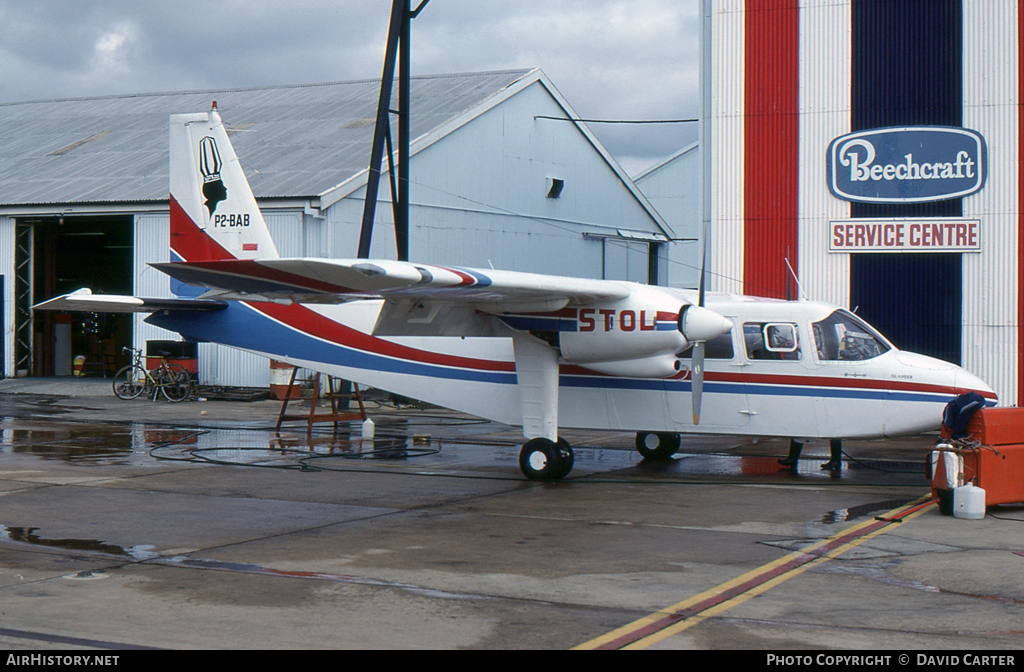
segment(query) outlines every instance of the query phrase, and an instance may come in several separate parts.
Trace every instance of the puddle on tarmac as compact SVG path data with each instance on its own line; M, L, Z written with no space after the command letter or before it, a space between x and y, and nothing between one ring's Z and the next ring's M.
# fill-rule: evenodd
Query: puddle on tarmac
M899 499L887 500L865 504L845 509L834 510L827 513L822 517L821 522L825 524L834 524L848 521L877 512L891 510L905 505L915 500L913 497L906 499Z
M719 453L677 453L671 461L642 460L637 467L647 472L666 471L676 475L700 475L722 477L750 477L793 478L823 480L836 479L836 474L818 468L827 460L806 460L797 473L779 464L777 456L725 455Z
M142 423L125 425L89 424L69 422L14 422L0 418L0 455L7 454L86 465L117 465L152 466L169 459L256 465L289 463L304 458L328 454L364 459L402 459L427 452L430 446L417 445L413 439L402 436L382 436L372 441L361 441L357 431L354 437L349 431L313 434L283 432L279 434L269 430L223 429L181 429L152 427Z
M142 560L159 557L157 553L153 552L153 546L141 546L123 547L97 540L66 538L51 539L40 536L38 527L21 527L0 525L0 537L16 542L57 549L96 552Z
M73 462L102 460L111 463L123 463L138 445L138 438L133 431L122 428L56 425L24 427L9 428L0 426L0 453L28 455L46 459L55 459Z

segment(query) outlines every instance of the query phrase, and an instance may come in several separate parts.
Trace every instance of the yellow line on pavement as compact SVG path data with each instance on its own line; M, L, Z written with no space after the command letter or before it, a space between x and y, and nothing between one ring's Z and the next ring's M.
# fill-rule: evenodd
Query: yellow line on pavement
M581 650L594 649L643 649L745 602L802 573L811 567L828 561L876 536L920 515L933 506L929 495L907 505L894 509L886 514L854 525L826 538L744 574L709 590L660 610L599 637L574 647Z

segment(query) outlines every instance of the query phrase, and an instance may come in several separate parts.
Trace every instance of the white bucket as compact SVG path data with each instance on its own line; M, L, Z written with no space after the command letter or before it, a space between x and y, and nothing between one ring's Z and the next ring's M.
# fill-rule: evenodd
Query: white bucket
M970 484L961 487L955 488L953 492L953 517L968 519L981 519L985 517L986 510L985 499L985 490Z

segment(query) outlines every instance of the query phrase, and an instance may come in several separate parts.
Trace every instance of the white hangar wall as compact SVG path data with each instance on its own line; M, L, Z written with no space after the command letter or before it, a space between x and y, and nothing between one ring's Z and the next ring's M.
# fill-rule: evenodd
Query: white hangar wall
M963 4L963 126L980 132L987 142L989 179L982 190L963 199L963 217L981 220L984 239L981 254L963 254L963 345L964 365L990 382L999 394L1001 405L1019 405L1024 400L1020 335L1021 249L1019 237L1021 224L1020 189L1020 81L1021 45L1019 5L1015 0L987 0L980 2L965 0Z
M572 122L538 118L544 116L567 117L567 110L540 78L465 123L413 141L410 171L410 259L427 263L458 265L648 282L648 240L667 240L650 206L589 134ZM325 209L330 229L332 257L356 256L365 194L365 182ZM387 173L381 179L371 253L373 257L395 257L395 241ZM558 198L547 197L553 179L562 180L563 188ZM667 274L664 245L660 245L662 283Z
M955 292L960 364L985 379L998 392L1001 405L1017 405L1024 396L1021 332L1021 232L1020 147L1021 13L1015 0L947 0L933 4L874 0L702 0L705 47L709 56L704 64L707 151L702 168L710 182L705 213L712 227L713 286L716 290L754 293L751 278L773 262L749 247L759 234L781 245L793 243L800 280L809 297L853 308L855 267L868 253L830 250L830 223L866 218L864 206L834 196L826 181L827 148L832 140L859 129L884 126L953 125L979 132L988 149L988 177L982 189L960 199L959 212L930 215L894 215L895 220L947 217L981 222L981 245L978 251L952 250L960 280ZM918 35L917 12L935 9L952 27L962 46L946 48L955 56L957 123L864 123L864 98L856 102L858 67L874 66L862 40L873 39L877 24L897 25L905 14L910 25L896 28ZM893 296L915 290L877 283L878 293ZM779 189L750 190L751 184L765 184L764 171L770 171ZM908 90L909 106L923 105L921 87ZM905 258L937 255L927 252L887 253ZM788 136L786 117L796 120L798 131ZM908 73L907 80L926 81L930 74ZM766 111L765 102L780 103L775 112ZM786 191L784 178L793 178L793 191ZM933 306L937 315L946 308L941 300ZM775 132L764 134L758 124L768 124ZM907 43L908 51L926 47ZM922 45L931 39L921 30Z
M696 288L699 282L701 258L700 193L700 159L698 143L693 143L662 162L649 168L632 179L674 232L677 242L668 244L668 284L673 287Z
M0 293L0 335L2 335L2 347L0 347L0 376L12 377L14 372L15 304L14 271L15 261L15 219L11 217L0 217L0 274L4 277L2 293Z

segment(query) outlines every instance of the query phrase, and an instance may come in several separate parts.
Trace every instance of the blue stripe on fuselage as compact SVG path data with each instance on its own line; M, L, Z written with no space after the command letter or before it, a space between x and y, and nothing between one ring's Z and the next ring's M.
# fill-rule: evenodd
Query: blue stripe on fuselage
M439 381L456 380L515 385L518 381L514 372L492 371L428 363L384 355L330 342L285 325L242 303L230 302L227 309L214 312L162 311L147 318L147 322L179 333L190 339L218 343L257 352L270 357L285 359L289 358L368 370L429 377ZM704 393L764 396L819 397L922 402L944 402L956 396L951 393L905 392L877 389L777 385L757 383L705 381ZM690 380L625 378L597 375L561 374L561 387L612 390L643 390L663 392L691 392Z

